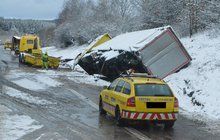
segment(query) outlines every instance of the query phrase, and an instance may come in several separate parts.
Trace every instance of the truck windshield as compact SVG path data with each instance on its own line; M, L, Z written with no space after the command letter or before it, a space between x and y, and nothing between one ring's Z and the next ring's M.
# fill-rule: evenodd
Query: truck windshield
M169 87L167 86L169 85L159 84L136 84L135 87L135 92L136 96L172 96L172 93Z

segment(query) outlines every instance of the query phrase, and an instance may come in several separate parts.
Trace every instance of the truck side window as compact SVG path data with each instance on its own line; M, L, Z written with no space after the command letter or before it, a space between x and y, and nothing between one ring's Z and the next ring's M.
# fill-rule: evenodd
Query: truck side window
M125 82L126 81L120 80L117 85L115 89L116 92L121 92L122 89Z
M110 90L114 90L116 86L116 85L118 82L118 80L116 80L112 82L108 88Z
M27 40L27 44L33 44L35 42L32 40Z
M122 92L125 94L130 95L131 89L131 87L129 83L125 82L124 87Z

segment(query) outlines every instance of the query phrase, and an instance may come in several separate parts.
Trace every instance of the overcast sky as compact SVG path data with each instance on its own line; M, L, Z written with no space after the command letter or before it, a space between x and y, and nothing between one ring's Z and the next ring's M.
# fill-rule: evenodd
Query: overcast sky
M65 0L0 0L0 17L9 18L29 19L54 19L58 17L58 13L62 10L63 4Z

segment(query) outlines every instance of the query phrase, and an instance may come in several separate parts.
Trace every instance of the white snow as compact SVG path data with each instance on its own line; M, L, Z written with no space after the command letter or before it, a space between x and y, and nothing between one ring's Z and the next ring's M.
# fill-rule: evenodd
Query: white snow
M24 78L18 80L14 80L13 82L22 87L32 90L39 90L46 89L46 86L45 85L35 81Z
M98 86L108 86L110 83L99 78L99 76L95 75L81 74L77 72L75 72L71 75L73 76L69 76L68 79L73 81L77 83L81 83L93 85Z
M181 112L194 119L211 120L220 120L220 111L219 107L220 103L220 85L219 87L220 79L220 36L211 36L211 34L218 34L213 32L205 32L196 35L190 39L191 38L184 38L181 40L186 47L188 51L192 57L192 62L190 66L184 69L179 72L169 76L166 79L171 86L179 100L180 106L182 108Z
M68 71L70 72L66 71L67 72L63 71L57 71L47 70L49 71L43 70L37 70L40 72L44 73L45 76L55 77L62 76L67 76L69 80L73 81L77 83L81 83L93 85L98 86L106 86L110 84L110 83L101 79L99 75L89 75L85 73L76 71Z
M111 50L109 49L117 50L122 49L120 50L132 51L130 50L135 51L140 49L143 47L159 35L169 27L171 26L165 26L167 27L163 27L152 29L139 31L127 33L117 36L106 42L93 49L94 50Z
M20 86L31 90L36 90L34 91L40 90L47 89L47 88L60 86L63 84L56 81L53 76L45 75L43 74L45 73L38 73L24 72L20 70L14 69L16 70L11 70L7 77L9 79L16 84Z
M44 99L40 99L39 97L34 97L28 94L17 90L9 87L5 87L6 92L4 93L12 97L16 98L21 99L30 103L34 104L43 105L52 104L52 103Z
M104 52L102 53L102 57L104 57L106 61L111 59L119 55L119 52L117 51L112 50L110 51Z
M42 48L43 53L44 52L47 52L48 54L48 55L56 57L61 57L61 59L75 59L77 55L83 52L83 50L85 50L87 45L86 43L86 45L78 46L74 46L66 48L56 48L55 46Z
M18 139L25 135L43 127L43 126L39 124L39 123L28 116L24 115L21 115L13 114L12 110L11 110L5 106L4 105L0 105L0 139L3 140L13 140Z

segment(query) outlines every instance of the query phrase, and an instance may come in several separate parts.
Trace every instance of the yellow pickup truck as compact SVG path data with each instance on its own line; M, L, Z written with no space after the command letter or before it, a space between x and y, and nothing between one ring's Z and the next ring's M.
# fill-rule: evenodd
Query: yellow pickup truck
M154 77L149 76L146 74L135 73L128 76L123 76L115 80L111 83L109 87L105 87L101 92L99 98L99 109L100 115L108 113L114 116L119 126L124 124L127 121L141 120L144 121L151 121L157 123L163 123L165 126L165 128L171 128L174 124L177 119L179 106L178 104L178 100L173 93L170 88L165 82L164 80Z

